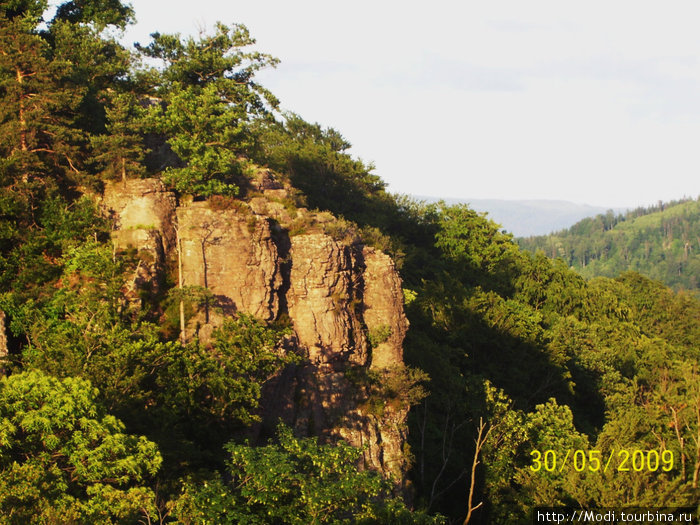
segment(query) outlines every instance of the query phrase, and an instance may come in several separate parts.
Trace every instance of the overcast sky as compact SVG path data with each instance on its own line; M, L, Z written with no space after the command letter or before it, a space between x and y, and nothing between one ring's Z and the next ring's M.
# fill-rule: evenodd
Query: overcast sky
M395 192L460 198L559 199L604 206L633 206L700 194L700 4L695 2L520 0L438 1L232 0L132 0L139 23L127 31L127 42L146 42L151 31L196 34L200 28L212 28L215 21L244 23L257 40L256 48L282 59L277 69L260 73L259 80L280 98L283 109L293 111L310 121L338 129L353 145L352 154L376 165L376 171Z

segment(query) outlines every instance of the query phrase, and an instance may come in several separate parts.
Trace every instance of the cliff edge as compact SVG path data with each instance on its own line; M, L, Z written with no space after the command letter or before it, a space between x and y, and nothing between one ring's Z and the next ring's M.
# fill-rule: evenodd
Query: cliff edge
M301 435L316 435L327 441L341 438L358 447L365 447L365 465L400 482L407 466L403 452L408 405L400 400L380 406L368 402L379 383L403 367L402 343L409 324L404 314L400 279L391 258L377 249L329 234L327 225L336 220L328 214L316 213L289 204L289 191L268 170L260 170L246 199L212 199L205 201L180 201L156 179L137 179L108 184L101 205L112 220L115 251L136 250L141 260L133 281L134 301L139 288L160 289L166 272L178 272L183 285L206 288L210 298L205 307L187 321L187 337L197 337L205 344L225 318L243 312L265 321L288 321L294 333L284 341L286 348L302 356L301 363L288 366L265 386L261 407L263 421L257 432L281 419Z

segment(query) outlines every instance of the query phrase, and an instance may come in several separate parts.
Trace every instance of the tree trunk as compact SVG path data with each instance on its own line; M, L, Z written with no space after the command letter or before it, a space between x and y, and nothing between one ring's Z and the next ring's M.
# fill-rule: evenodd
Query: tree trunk
M176 235L176 239L178 262L178 288L182 295L183 285L182 253L181 239L179 233L179 228L175 228ZM185 318L184 301L181 295L179 302L180 332L180 339L182 345L186 344Z
M20 138L20 147L22 151L28 151L27 138L27 124L25 112L24 95L22 92L22 85L24 80L24 76L21 70L17 67L16 72L16 77L17 81L20 86L19 105L19 120L20 132L19 130Z
M670 407L671 412L673 418L672 423L679 445L681 453L682 478L685 483L686 479L687 481L686 466L685 440L681 434L681 428L679 420L677 411L674 407Z
M472 513L483 505L483 501L473 506L473 499L475 487L475 482L476 470L479 463L479 456L484 445L493 427L492 425L485 433L486 425L481 417L480 417L477 437L474 457L472 462L470 484L468 496L468 511L465 519L462 525L467 525L471 519Z
M4 376L6 372L5 367L5 361L9 354L6 327L6 315L4 311L0 310L0 377Z

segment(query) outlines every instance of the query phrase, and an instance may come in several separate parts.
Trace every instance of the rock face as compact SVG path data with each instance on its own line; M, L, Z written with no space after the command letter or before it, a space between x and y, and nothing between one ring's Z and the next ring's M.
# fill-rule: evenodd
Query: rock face
M102 204L114 221L114 238L118 247L126 247L131 241L131 231L145 231L152 232L158 238L164 252L171 251L175 246L175 228L174 213L176 206L175 196L164 188L163 183L156 179L136 179L123 182L109 183L105 190ZM137 242L144 237L136 235L132 242ZM141 246L135 243L134 247Z
M266 321L275 320L279 314L279 294L282 284L279 251L273 239L271 227L268 220L249 213L232 210L211 210L206 202L194 202L189 205L178 208L176 212L181 249L183 276L183 284L201 286L211 291L214 297L212 307L203 320L200 315L197 320L201 325L202 335L208 338L212 327L220 323L220 315L229 316L241 311Z
M403 293L400 280L392 259L387 254L370 247L363 247L363 256L365 267L364 274L364 320L370 334L376 334L378 341L372 353L371 367L376 368L387 368L399 363L403 363L403 351L402 344L408 328L408 322L403 312L402 303Z
M342 246L325 234L294 235L291 239L291 261L290 286L288 296L288 310L301 346L308 349L310 362L320 365L331 365L336 362L347 361L359 366L367 363L367 342L356 312L362 292L358 282L361 278L357 265L357 258L349 246Z
M284 344L305 357L302 364L290 366L265 386L261 407L263 419L273 425L280 418L304 435L317 435L329 440L343 438L357 446L366 446L365 465L400 480L406 465L402 452L407 408L399 404L377 411L368 408L366 379L373 373L381 375L403 365L402 344L408 325L402 306L401 283L390 256L367 246L339 241L320 231L289 236L289 230L278 223L290 213L277 210L286 190L267 172L255 197L248 202L239 201L214 209L211 202L191 202L177 205L175 197L154 179L131 180L107 186L102 205L114 220L113 240L117 249L131 248L152 254L153 264L144 264L134 282L155 279L166 267L177 268L178 246L184 285L205 287L212 294L211 303L191 321L187 334L206 341L224 318L241 311L270 322L287 316L295 332Z
M148 287L157 293L166 264L166 255L174 250L176 241L176 234L174 217L176 206L175 196L166 190L161 182L155 179L135 179L122 182L107 184L101 205L113 222L112 238L116 251L137 250L144 264L139 264L131 283L130 299L135 301L138 295L138 288Z

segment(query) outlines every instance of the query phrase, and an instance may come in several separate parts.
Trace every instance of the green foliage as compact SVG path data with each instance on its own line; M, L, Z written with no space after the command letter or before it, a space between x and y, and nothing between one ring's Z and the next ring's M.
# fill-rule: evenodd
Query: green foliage
M204 481L188 480L174 510L179 523L256 524L294 524L407 523L442 523L439 519L419 515L414 518L399 500L391 499L385 504L379 503L379 498L387 498L388 486L376 473L358 470L356 466L362 457L362 451L341 442L322 446L315 438L295 438L290 429L281 425L277 429L277 442L261 447L231 444L225 446L230 456L227 462L229 481L225 482L220 478Z
M87 381L70 378L59 380L34 371L0 379L0 516L0 522L9 524L40 523L132 523L137 519L154 513L154 496L147 483L156 473L162 461L155 444L142 437L127 435L123 424L112 416L106 415L97 402L97 392Z
M262 386L285 365L299 361L296 355L285 355L277 347L283 337L292 331L288 328L279 328L270 327L250 316L242 314L237 319L224 322L223 326L214 332L214 340L213 351L222 369L217 381L207 380L208 388L219 388L220 393L231 398L229 402L237 404L237 410L226 416L236 418L244 424L259 420L253 413L260 398Z
M133 9L129 6L123 5L120 0L93 0L91 1L80 0L64 2L58 7L54 20L64 20L75 23L85 23L94 24L98 29L102 29L106 26L113 25L123 29L129 23L133 22Z
M369 330L368 337L371 347L374 348L385 342L391 337L392 333L391 327L388 325L381 325L371 330Z
M439 217L439 231L436 236L435 246L441 250L447 259L457 262L462 268L465 278L473 282L478 278L487 277L489 286L507 293L511 285L510 280L515 270L521 256L510 235L501 233L494 224L464 205L441 206Z
M581 435L574 427L571 410L566 406L561 406L553 399L544 404L537 405L534 412L528 416L525 427L529 452L536 450L544 454L546 450L561 451L591 450L586 435ZM592 495L586 493L586 487L581 485L576 469L569 469L565 472L549 472L545 469L535 472L527 465L518 469L516 479L523 487L529 504L523 510L536 506L553 504L558 505L586 504Z
M652 411L648 394L659 385L676 385L689 407L696 405L678 373L658 374L670 359L689 370L697 358L699 301L630 272L615 281L601 278L588 283L561 262L522 252L490 222L467 208L443 207L430 220L439 228L433 239L441 254L432 260L432 274L418 269L430 247L407 248L415 256L405 261L402 271L410 278L422 271L423 280L411 282L412 300L406 307L411 325L406 346L406 361L430 374L429 395L411 417L411 447L417 460L413 473L420 498L428 508L436 508L461 521L466 513L464 480L474 457L454 444L474 441L477 427L472 423L483 417L490 429L477 482L477 496L486 499L482 518L493 522L528 523L528 510L536 503L600 506L617 501L644 504L657 496L682 505L696 494L689 472L696 457L685 444L696 429L694 419L674 408L680 419L673 424L671 405L659 402ZM529 452L538 447L580 447L599 450L671 447L674 440L677 455L686 454L685 474L679 470L671 475L639 475L634 482L566 471L543 477L529 471ZM674 438L674 427L687 429ZM496 386L500 398L489 393ZM485 378L490 386L479 386Z
M48 6L48 0L5 0L0 3L0 14L1 14L9 19L20 18L26 18L35 22L38 23L42 15Z
M165 134L171 147L184 165L168 167L163 177L168 184L181 193L204 196L217 194L234 195L239 191L235 180L240 174L240 156L252 142L248 124L253 120L266 116L270 108L276 107L278 101L252 79L260 68L276 65L277 61L268 55L243 50L255 42L243 25L228 26L218 23L214 34L203 36L198 40L190 38L183 40L177 35L152 34L153 40L148 46L137 46L142 53L163 62L164 67L160 89L164 104L152 105L149 112L149 124L155 131Z
M180 320L179 318L180 304L182 302L185 313L185 319L186 323L203 308L207 308L209 303L213 298L213 293L209 289L196 285L189 285L191 286L175 287L168 290L167 296L163 302L164 312L162 327L163 334L168 337L178 332Z
M694 321L700 318L700 303L691 295L680 293L676 294L659 283L650 280L635 272L627 272L620 275L616 281L623 286L614 286L614 292L627 306L629 310L629 317L634 318L642 330L648 335L662 337L673 343L692 348L700 338L700 324Z
M261 130L259 141L259 158L278 171L289 174L292 183L306 195L311 206L323 210L333 210L339 215L354 219L352 207L362 206L364 199L381 191L385 186L379 177L371 173L373 166L367 165L345 153L352 146L334 129L323 129L317 124L309 124L295 114L286 114L284 122L264 125Z
M359 408L380 420L385 416L391 416L418 404L429 394L423 385L429 380L427 374L416 368L398 365L390 367L373 370L359 368L347 371L346 376L358 389L361 401Z
M646 209L641 208L616 217L611 213L583 220L566 230L549 235L517 240L521 247L531 251L542 250L550 257L560 257L570 266L586 277L601 276L614 277L626 271L635 271L662 282L676 290L685 289L696 293L700 286L697 276L700 271L700 244L698 246L700 201L691 199L662 204Z
M99 166L105 178L110 179L122 179L139 177L145 173L145 168L142 162L145 156L143 149L141 132L145 110L138 101L134 93L108 93L109 103L105 108L107 124L105 134L96 135L91 138L95 154L93 162Z
M36 300L51 294L53 290L51 284L62 272L62 251L82 242L87 238L102 238L106 235L107 225L105 220L98 215L96 207L90 199L84 198L70 202L57 195L46 195L41 203L29 213L34 216L31 226L27 222L25 202L14 195L8 193L6 200L0 199L0 206L4 207L5 216L0 216L0 289L13 292L17 304L27 300Z
M238 158L238 136L242 131L240 117L222 101L216 87L212 85L199 90L192 87L186 87L168 97L167 107L163 111L158 105L150 112L154 128L173 137L168 140L174 152L185 163L185 167L167 168L162 180L181 193L205 196L218 194L225 195L236 195L239 189L232 181L237 172Z

